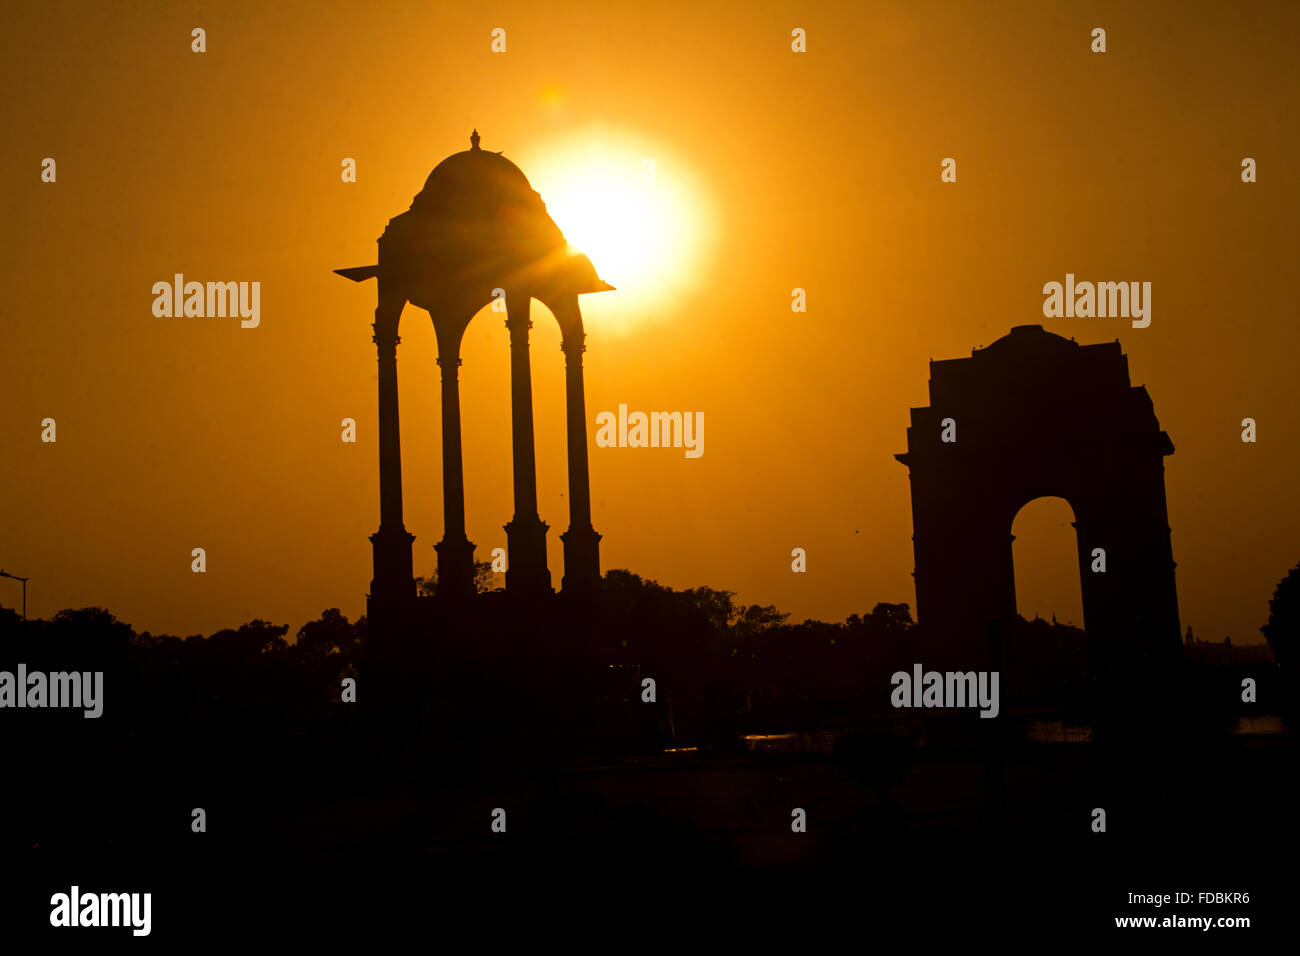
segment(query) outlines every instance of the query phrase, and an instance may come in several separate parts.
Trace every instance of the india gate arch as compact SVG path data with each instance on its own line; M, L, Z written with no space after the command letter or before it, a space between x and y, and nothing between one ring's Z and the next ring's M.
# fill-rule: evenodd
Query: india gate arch
M1170 667L1180 651L1179 618L1164 483L1164 458L1175 451L1143 386L1133 386L1119 342L1084 345L1027 324L965 358L930 362L930 406L912 409L907 453L894 456L909 468L913 517L917 616L925 664L940 669L999 669L1006 637L1017 614L1012 553L1012 522L1024 504L1041 497L1062 497L1074 511L1090 677L1108 683L1118 675Z
M476 129L469 149L451 155L436 166L407 211L392 218L379 241L378 265L334 270L352 281L378 280L373 340L378 349L380 526L372 538L374 571L368 603L371 620L406 617L415 600L411 536L404 526L396 359L399 323L407 302L429 312L435 329L441 397L444 534L437 544L438 599L461 600L474 594L474 545L466 535L459 385L460 347L469 322L487 305L504 301L510 353L514 515L507 525L507 592L522 597L553 593L546 557L546 524L538 515L529 336L532 298L544 303L559 323L566 366L566 416L570 526L564 534L564 592L584 593L600 588L599 539L591 521L583 364L585 333L577 296L614 289L598 277L589 259L569 246L522 171L499 153L482 150Z

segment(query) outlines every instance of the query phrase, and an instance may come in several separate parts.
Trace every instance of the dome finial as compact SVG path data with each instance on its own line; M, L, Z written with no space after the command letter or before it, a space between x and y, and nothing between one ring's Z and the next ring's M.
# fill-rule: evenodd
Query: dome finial
M470 139L472 149L477 150L479 149L480 137L476 128L472 131Z

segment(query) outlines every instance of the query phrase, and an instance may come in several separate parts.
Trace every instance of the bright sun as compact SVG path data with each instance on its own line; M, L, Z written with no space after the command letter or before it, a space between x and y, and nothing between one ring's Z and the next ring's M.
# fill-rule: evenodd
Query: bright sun
M619 291L584 299L584 312L595 298L610 299L597 307L602 313L608 307L624 315L662 310L668 300L701 280L709 226L702 199L687 170L675 158L648 147L639 148L631 137L615 137L608 133L588 133L540 148L521 164L570 244L590 257L599 275Z

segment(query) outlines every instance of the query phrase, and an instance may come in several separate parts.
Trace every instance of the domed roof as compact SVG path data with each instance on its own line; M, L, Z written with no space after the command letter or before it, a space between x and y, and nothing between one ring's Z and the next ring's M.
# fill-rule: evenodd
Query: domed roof
M1041 324L1015 326L1005 335L996 340L983 351L995 349L999 352L1031 350L1058 352L1079 347L1078 343L1052 332L1048 332Z
M500 153L482 150L479 146L480 137L475 130L471 136L471 148L451 155L438 164L428 176L422 189L415 197L411 207L413 211L433 210L454 205L463 205L485 200L492 205L498 205L505 201L532 203L541 201L522 170Z
M589 259L571 247L520 169L498 153L481 151L477 131L471 136L471 149L450 155L433 170L408 210L392 218L379 240L380 265L374 274L385 274L392 287L403 289L409 300L422 307L451 290L504 288L511 284L546 302L547 296L605 291L613 288L598 277ZM359 281L371 273L363 269L342 273Z

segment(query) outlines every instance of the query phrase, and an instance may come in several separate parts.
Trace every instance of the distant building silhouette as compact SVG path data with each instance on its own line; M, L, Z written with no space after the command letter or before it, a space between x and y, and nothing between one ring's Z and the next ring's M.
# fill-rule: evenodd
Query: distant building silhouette
M1011 530L1014 517L1027 502L1046 495L1064 498L1074 510L1089 668L1094 675L1143 661L1159 667L1178 657L1181 643L1162 459L1175 450L1167 434L1161 430L1146 389L1130 384L1127 360L1117 342L1083 346L1033 325L1020 327L968 358L931 362L930 406L912 409L907 452L896 456L909 470L912 496L918 625L931 650L948 666L996 667L1016 613ZM1097 548L1104 550L1105 571L1092 571ZM947 418L950 439L942 441Z
M1189 640L1184 646L1184 653L1187 660L1192 663L1214 666L1230 666L1262 663L1273 664L1276 659L1271 647L1266 643L1242 645L1234 644L1229 636L1221 642L1202 641L1197 639Z
M434 169L406 212L393 217L379 241L379 265L335 270L352 281L379 279L373 338L378 348L381 522L373 537L374 572L367 609L372 620L404 614L416 597L410 536L403 523L396 352L399 319L407 301L430 312L436 332L442 383L444 534L437 546L438 598L459 599L474 594L474 545L466 538L458 374L460 344L468 323L480 309L504 292L510 338L514 499L515 515L506 526L508 546L507 590L518 595L552 592L546 561L546 525L538 516L529 345L531 298L541 300L559 320L566 363L566 381L570 527L562 536L565 558L564 591L584 591L600 587L599 538L591 523L582 355L585 337L577 295L613 289L598 277L588 257L571 249L522 171L498 153L481 150L476 130L469 149L449 156Z

